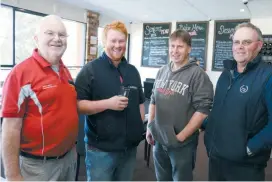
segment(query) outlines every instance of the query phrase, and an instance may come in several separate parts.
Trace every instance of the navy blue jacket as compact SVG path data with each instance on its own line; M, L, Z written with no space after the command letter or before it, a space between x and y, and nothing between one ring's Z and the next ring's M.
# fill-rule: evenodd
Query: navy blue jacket
M107 99L119 94L121 84L122 85L131 88L129 94L129 99L128 106L122 111L107 110L93 115L88 115L85 124L85 142L91 146L104 151L123 151L133 147L136 147L143 138L142 136L144 132L143 123L140 113L139 105L144 103L144 96L140 76L136 68L126 62L125 58L123 58L117 68L112 63L109 57L104 52L103 55L97 59L90 62L84 66L78 75L75 82L78 100L91 100L91 101Z
M256 164L265 165L269 159L270 155L272 138L272 104L271 102L272 94L271 90L272 86L272 66L269 64L262 61L261 56L257 56L252 62L248 63L243 73L239 74L234 74L237 66L235 61L231 61L231 66L223 71L217 83L214 100L214 105L206 123L205 136L204 140L209 157L217 157L246 164ZM248 156L246 148L249 147L254 156Z

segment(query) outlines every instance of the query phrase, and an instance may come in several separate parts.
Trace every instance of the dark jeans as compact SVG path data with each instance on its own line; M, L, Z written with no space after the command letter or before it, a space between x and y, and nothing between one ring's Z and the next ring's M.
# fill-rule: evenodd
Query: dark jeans
M264 181L265 179L265 167L263 166L252 165L246 164L248 165L237 163L223 159L215 158L214 157L209 159L209 181Z
M85 159L87 175L87 181L131 181L133 176L134 169L136 161L136 153L137 149L136 147L123 152L105 152L94 148L90 148L90 147L86 145L86 159Z
M190 143L185 146L176 148L169 148L162 145L155 141L155 145L153 149L153 156L155 168L156 177L158 181L189 181L193 180L193 176L192 172L193 168L194 158L195 153L193 152L195 149L195 142Z

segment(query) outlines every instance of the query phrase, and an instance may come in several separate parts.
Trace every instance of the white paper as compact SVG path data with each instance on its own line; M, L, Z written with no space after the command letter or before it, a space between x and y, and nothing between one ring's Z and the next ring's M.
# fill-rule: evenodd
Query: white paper
M91 36L90 39L90 44L97 44L97 37L93 36Z
M96 55L97 51L97 48L95 47L90 47L90 54L92 55Z

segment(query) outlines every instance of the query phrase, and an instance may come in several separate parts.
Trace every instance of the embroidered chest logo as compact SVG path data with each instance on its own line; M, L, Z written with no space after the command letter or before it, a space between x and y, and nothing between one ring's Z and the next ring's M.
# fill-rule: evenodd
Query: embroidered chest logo
M242 93L246 93L248 90L248 86L246 85L242 85L240 88L240 92Z
M57 87L57 85L49 84L48 85L44 85L42 88L43 90L51 88Z

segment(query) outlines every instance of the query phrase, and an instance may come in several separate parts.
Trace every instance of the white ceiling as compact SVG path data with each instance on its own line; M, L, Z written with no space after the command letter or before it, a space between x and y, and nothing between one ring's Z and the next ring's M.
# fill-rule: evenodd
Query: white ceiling
M272 0L248 0L248 4L244 6L243 0L59 0L59 1L71 4L78 7L91 10L100 13L100 14L111 18L133 23L152 22L188 21L217 20L232 19L261 18L272 17ZM244 9L244 12L240 12L240 9Z

